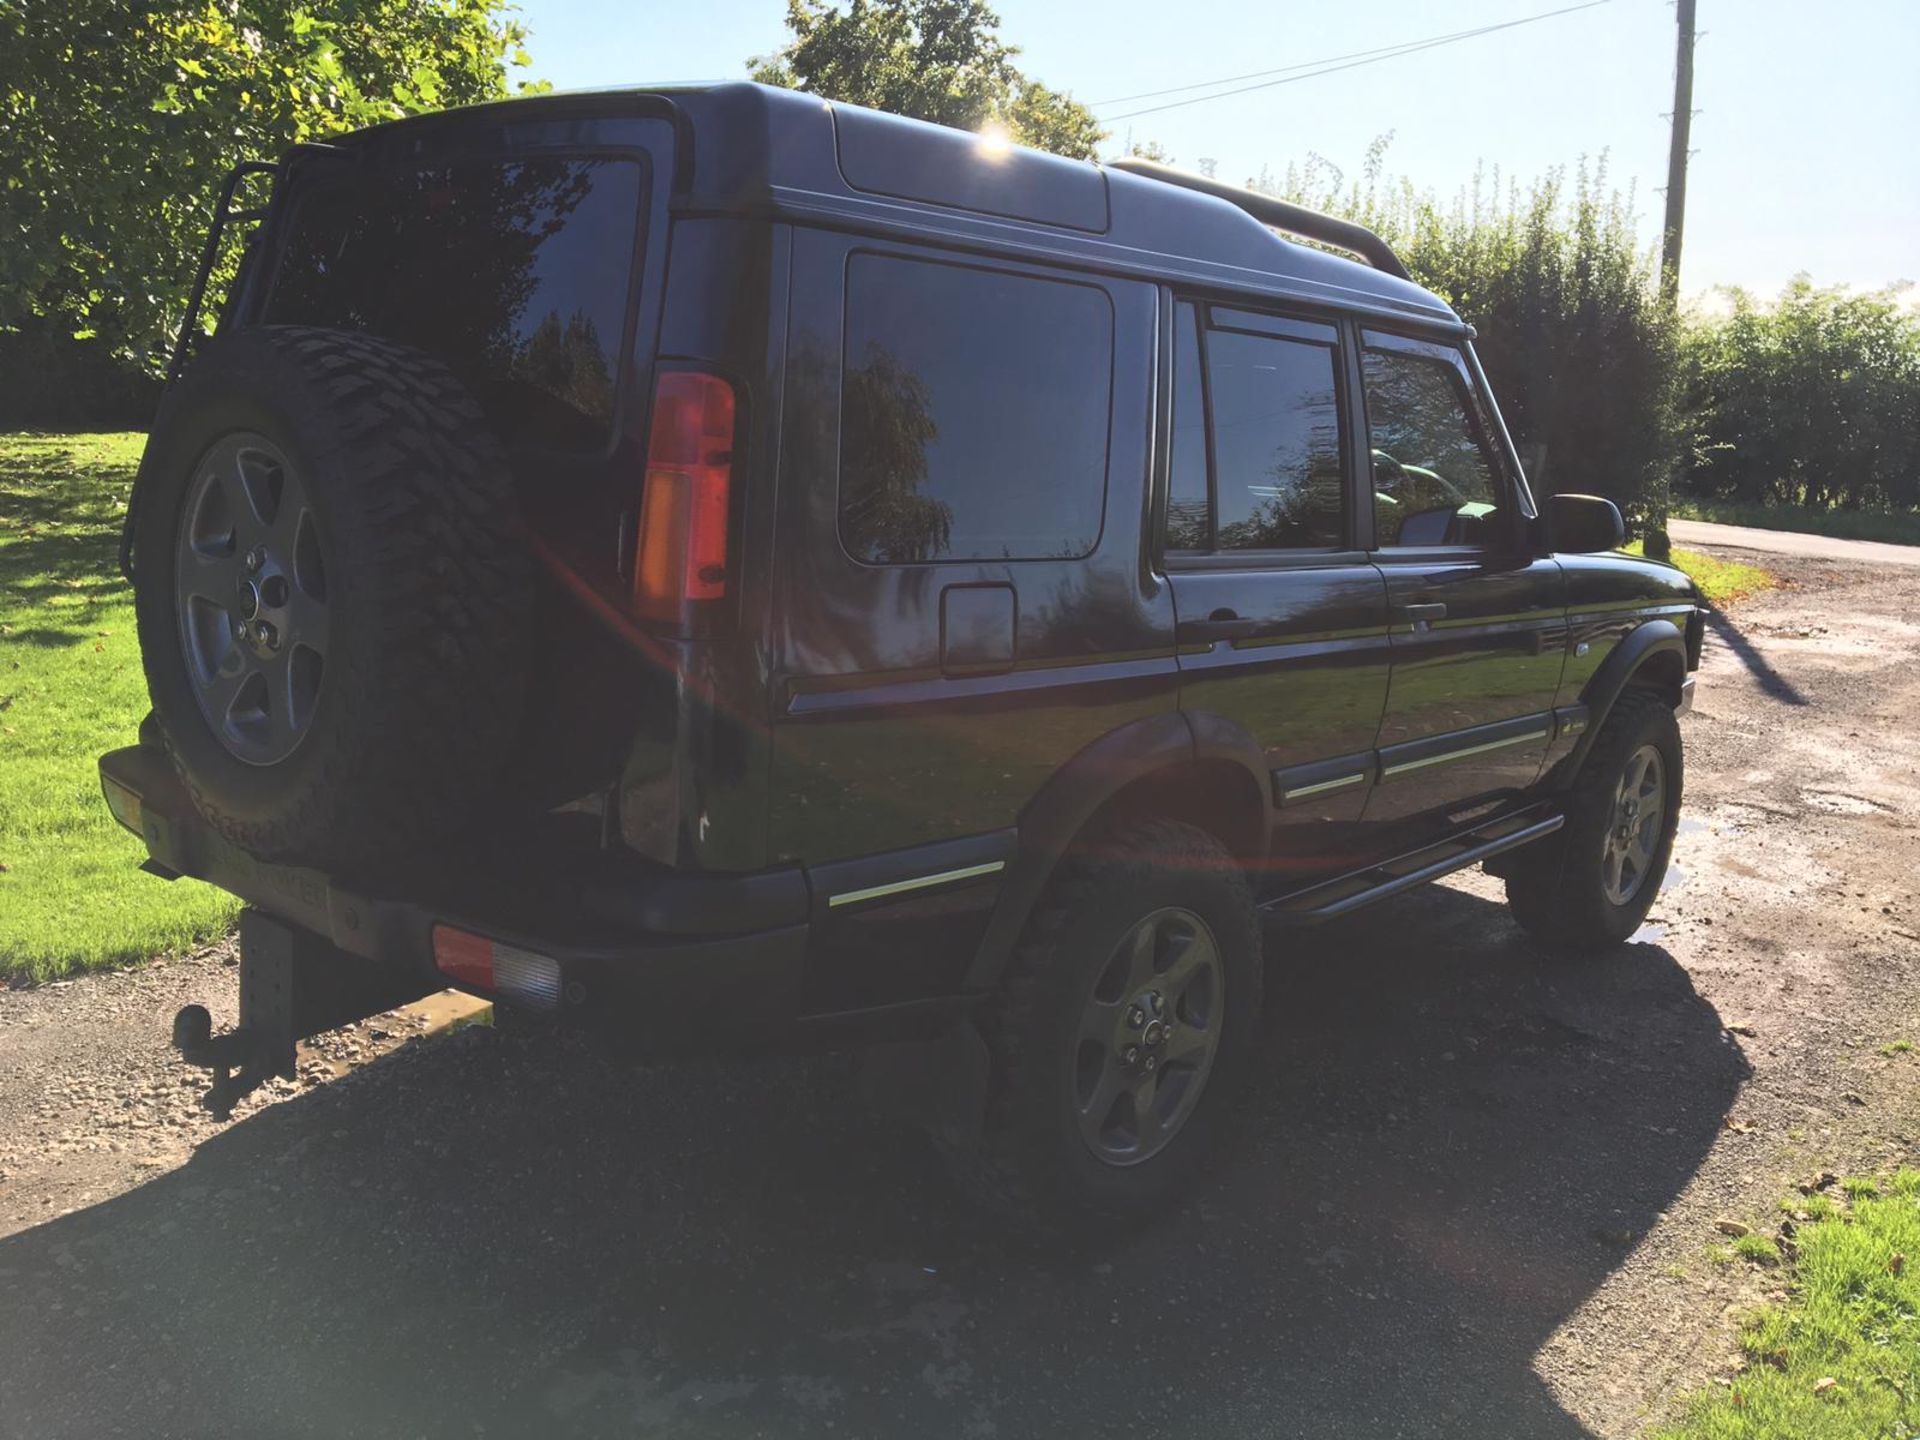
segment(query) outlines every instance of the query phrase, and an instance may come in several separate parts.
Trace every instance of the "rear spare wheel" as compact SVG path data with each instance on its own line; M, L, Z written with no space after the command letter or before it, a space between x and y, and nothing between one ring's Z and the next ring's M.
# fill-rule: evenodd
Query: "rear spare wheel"
M532 582L507 463L474 401L439 362L415 350L356 334L292 326L237 329L212 341L167 396L148 443L133 522L136 607L148 685L160 731L202 815L229 839L262 856L359 871L453 832L488 793L507 756L521 711Z

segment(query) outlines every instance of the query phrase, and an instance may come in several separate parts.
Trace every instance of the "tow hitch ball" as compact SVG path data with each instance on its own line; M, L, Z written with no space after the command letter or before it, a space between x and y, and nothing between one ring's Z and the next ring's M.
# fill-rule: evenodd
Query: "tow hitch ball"
M172 1023L172 1043L188 1064L211 1069L215 1078L202 1103L220 1118L228 1117L235 1103L270 1077L271 1072L265 1062L267 1048L253 1031L243 1028L215 1037L210 1012L202 1005L190 1004L177 1011Z

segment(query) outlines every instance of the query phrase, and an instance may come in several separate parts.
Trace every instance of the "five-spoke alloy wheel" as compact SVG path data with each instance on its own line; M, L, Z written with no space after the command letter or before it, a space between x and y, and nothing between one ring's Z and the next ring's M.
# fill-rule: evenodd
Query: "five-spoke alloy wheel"
M197 701L210 729L230 754L250 764L267 765L281 761L298 746L312 723L325 673L329 617L326 572L320 529L298 469L271 439L242 430L219 438L196 465L181 514L174 576L181 645Z
M1156 1154L1174 1137L1201 1097L1220 1041L1220 1010L1226 984L1218 946L1204 919L1187 909L1167 906L1141 918L1123 938L1093 984L1084 1007L1072 1074L1072 1100L1082 1137L1095 1156L1115 1165L1135 1164Z
M1050 1241L1088 1239L1146 1220L1174 1201L1209 1156L1258 1055L1263 979L1260 926L1242 864L1212 833L1180 820L1139 818L1089 832L1078 851L1060 863L1032 915L981 1027L991 1061L980 1133L942 1132L937 1136L968 1191L1030 1235Z

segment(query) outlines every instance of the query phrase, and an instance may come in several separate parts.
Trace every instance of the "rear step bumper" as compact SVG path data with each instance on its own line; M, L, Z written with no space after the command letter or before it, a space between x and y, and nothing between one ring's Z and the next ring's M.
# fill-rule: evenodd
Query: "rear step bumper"
M735 1033L753 1034L800 1011L807 936L807 889L798 872L726 877L691 877L665 872L638 896L629 875L615 903L595 904L574 875L529 898L526 876L512 877L518 916L555 916L553 927L512 919L469 898L429 899L384 897L314 869L264 862L226 841L200 818L163 752L137 745L108 753L99 762L105 797L117 820L142 839L150 855L143 868L168 879L185 875L205 881L343 952L435 983L557 1014L569 1021L617 1030L653 1050L671 1050ZM482 939L517 963L497 966L495 988L468 983L435 963L435 929L446 953L448 931ZM643 926L580 928L579 915L616 912L643 917ZM489 892L488 876L460 887L466 896ZM523 984L530 959L551 961Z

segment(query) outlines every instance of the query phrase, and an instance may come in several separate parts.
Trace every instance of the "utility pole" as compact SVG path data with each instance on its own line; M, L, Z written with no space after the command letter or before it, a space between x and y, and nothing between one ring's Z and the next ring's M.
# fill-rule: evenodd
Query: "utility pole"
M1662 294L1670 305L1677 305L1683 234L1692 101L1696 16L1696 0L1676 0L1678 31L1668 180L1666 189L1661 271Z
M1677 320L1692 106L1693 68L1696 28L1696 0L1676 0L1677 42L1668 181L1666 189L1660 281L1662 299L1670 315ZM1670 475L1656 482L1648 501L1646 522L1643 528L1644 553L1653 558L1668 559L1672 548L1666 526L1675 476Z

